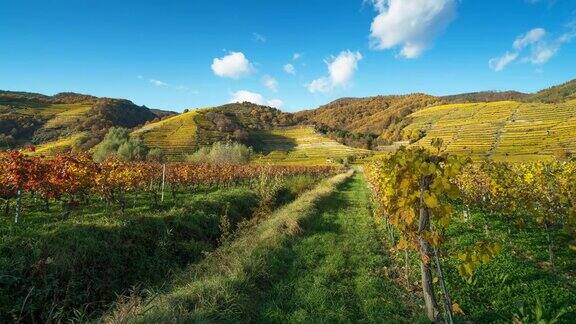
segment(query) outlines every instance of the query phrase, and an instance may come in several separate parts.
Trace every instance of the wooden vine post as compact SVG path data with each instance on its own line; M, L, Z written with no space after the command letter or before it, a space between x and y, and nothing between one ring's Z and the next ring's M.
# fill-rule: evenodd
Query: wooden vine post
M439 317L438 304L436 300L433 284L431 262L433 255L433 249L431 245L424 236L425 233L430 232L431 228L430 223L430 211L426 206L424 199L424 193L430 190L431 176L425 176L421 178L420 184L419 205L418 239L420 258L421 256L421 276L423 293L425 304L426 312L429 319L434 322L438 321Z
M165 183L166 169L166 165L165 162L162 166L162 177L161 194L161 201L163 204L164 200L164 195Z

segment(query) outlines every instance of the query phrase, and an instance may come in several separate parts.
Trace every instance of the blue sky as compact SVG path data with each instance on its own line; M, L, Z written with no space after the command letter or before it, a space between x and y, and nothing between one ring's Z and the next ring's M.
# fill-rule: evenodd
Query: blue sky
M110 97L126 98L142 105L179 111L185 108L206 107L237 100L247 100L278 106L287 111L312 108L340 97L423 92L438 95L484 90L518 90L530 92L576 78L576 2L572 0L354 0L229 1L7 0L0 2L0 89L36 92L48 94L70 91Z

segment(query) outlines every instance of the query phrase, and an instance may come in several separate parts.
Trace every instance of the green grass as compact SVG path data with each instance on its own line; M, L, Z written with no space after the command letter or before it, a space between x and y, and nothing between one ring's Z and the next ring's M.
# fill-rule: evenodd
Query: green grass
M390 266L390 260L381 245L381 234L374 225L367 189L361 175L356 175L353 179L343 185L329 198L323 200L318 204L316 213L301 225L304 234L293 239L269 260L271 264L270 275L271 287L262 293L261 302L255 312L255 322L299 323L324 322L402 322L410 320L414 315L405 299L403 290L383 273L384 267Z
M199 264L194 266L182 275L168 292L152 296L148 301L133 300L122 304L105 320L149 323L173 321L180 322L270 322L275 323L296 322L395 322L412 320L415 312L408 307L402 290L386 277L382 267L389 263L372 218L368 193L360 174L347 181L349 174L334 177L272 215L254 228L250 228L230 244L222 247Z
M14 201L8 215L4 215L4 205L2 205L0 221L0 322L20 321L39 322L74 320L86 321L100 314L121 296L128 295L132 291L138 294L147 289L157 288L170 281L172 274L187 265L198 261L236 231L239 224L257 219L292 200L315 185L320 179L314 176L301 175L284 178L257 179L227 186L200 186L180 190L174 197L168 186L163 205L154 206L151 195L143 193L126 195L126 207L123 211L115 204L108 207L96 197L90 197L91 203L83 203L68 216L64 216L61 203L51 203L49 212L45 210L44 202L27 195L22 198L22 218L19 224L13 223Z
M260 301L259 297L261 288L269 284L269 271L274 268L269 259L302 230L300 224L309 218L314 216L317 210L316 205L320 200L330 196L338 186L348 178L351 174L342 174L322 182L314 189L305 193L293 202L271 215L263 221L242 231L235 240L220 248L201 262L180 275L168 292L162 293L144 301L133 299L128 302L120 304L107 320L138 322L193 321L210 319L218 321L228 320L232 321L250 318Z
M497 258L477 270L475 280L471 283L464 282L455 269L455 259L451 260L447 269L447 278L453 299L461 305L466 315L462 319L478 322L510 322L515 314L519 314L522 306L528 311L533 312L537 304L541 304L546 318L551 319L563 309L571 310L559 320L563 323L574 323L576 319L576 254L568 248L569 237L560 229L552 231L555 244L555 264L553 268L548 262L548 247L544 229L534 224L528 224L522 229L515 228L506 217L477 210L473 212L468 222L461 221L452 226L448 234L452 238L448 247L449 253L455 253L479 240L495 240L503 243L504 249Z
M148 197L142 197L138 208L124 212L106 212L97 204L75 212L71 217L65 217L52 205L53 212L49 213L27 206L20 224L14 224L12 218L2 217L0 229L0 283L0 322L17 320L26 321L56 321L73 318L75 310L84 316L90 317L106 308L120 294L124 294L134 287L146 288L163 282L177 269L201 258L204 252L212 250L217 244L222 234L220 224L222 217L226 216L233 229L238 222L250 217L259 204L259 197L252 190L231 188L204 194L181 196L182 202L178 208L152 210L142 207Z
M259 149L267 153L256 161L259 163L284 164L302 164L311 165L328 164L332 163L338 159L350 156L356 156L368 154L369 151L345 146L314 131L313 127L307 126L300 126L289 128L257 132L253 134L253 138L259 145Z

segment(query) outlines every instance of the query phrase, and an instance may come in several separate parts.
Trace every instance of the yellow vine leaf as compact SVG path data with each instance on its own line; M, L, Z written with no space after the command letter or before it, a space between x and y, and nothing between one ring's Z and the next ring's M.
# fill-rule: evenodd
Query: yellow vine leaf
M459 315L465 315L465 314L458 303L453 303L452 306L453 313Z
M434 194L426 193L424 193L424 199L425 205L429 208L434 209L439 207L439 202L437 198Z

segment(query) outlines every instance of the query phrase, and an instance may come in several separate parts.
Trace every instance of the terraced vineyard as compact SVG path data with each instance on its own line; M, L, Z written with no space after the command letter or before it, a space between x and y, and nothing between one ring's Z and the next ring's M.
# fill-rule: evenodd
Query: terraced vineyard
M351 156L356 156L368 154L368 150L358 149L346 146L319 134L315 132L313 128L309 126L301 126L281 130L263 131L259 132L254 135L255 139L262 144L261 149L269 153L258 160L259 163L288 164L323 164L330 163L340 158Z
M524 103L509 101L486 103L455 104L438 106L425 109L409 115L413 122L403 130L407 134L421 130L426 135L415 144L430 148L430 140L437 137L443 139L448 152L469 155L474 158L489 157L498 160L519 161L549 159L559 154L576 152L576 143L572 140L576 134L576 101L572 100L565 103L556 104Z
M140 134L149 146L163 149L169 157L175 158L194 151L196 147L196 134L197 128L195 119L198 114L197 110L181 114L153 123L146 125L134 132L134 134Z
M34 155L54 155L60 153L66 152L75 146L76 146L79 141L85 135L84 131L79 133L73 134L69 136L60 138L60 139L42 144L36 147L35 151L30 154Z

